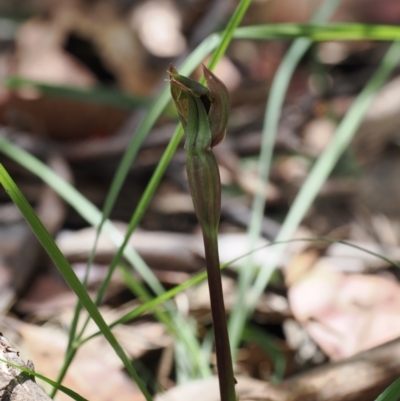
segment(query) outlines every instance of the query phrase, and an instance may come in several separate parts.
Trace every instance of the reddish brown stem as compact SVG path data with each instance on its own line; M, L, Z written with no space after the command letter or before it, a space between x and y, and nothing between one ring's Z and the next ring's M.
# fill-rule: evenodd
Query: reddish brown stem
M196 213L202 229L207 267L212 316L214 328L215 345L220 386L221 401L232 401L236 400L231 352L230 347L222 286L218 248L218 230L221 200L221 186L218 166L213 151L209 150L204 152L188 154L187 169L189 183Z
M208 280L215 340L215 345L221 400L236 400L234 378L231 353L227 325L227 321L223 295L222 283L220 269L218 247L217 241L203 232L205 251L207 266Z

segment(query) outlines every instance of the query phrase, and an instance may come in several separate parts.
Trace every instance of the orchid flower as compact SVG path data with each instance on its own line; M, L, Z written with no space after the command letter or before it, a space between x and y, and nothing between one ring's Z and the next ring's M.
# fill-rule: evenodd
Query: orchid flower
M201 227L204 241L215 341L221 401L236 401L235 384L223 296L218 249L218 230L221 207L221 186L218 166L212 148L224 139L230 109L228 92L224 84L210 71L203 64L203 72L207 83L207 87L189 78L179 75L172 64L169 71L171 87L171 93L186 135L185 148L187 152L187 175L195 212Z

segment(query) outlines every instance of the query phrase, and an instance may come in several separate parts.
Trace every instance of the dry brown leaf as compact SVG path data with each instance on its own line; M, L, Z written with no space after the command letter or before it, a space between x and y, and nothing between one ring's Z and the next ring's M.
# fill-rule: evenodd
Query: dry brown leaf
M293 314L304 326L312 337L328 356L334 359L341 359L382 344L400 336L400 322L398 318L400 311L400 286L396 283L378 276L353 274L347 275L336 271L320 262L315 268L289 289L289 300Z
M84 345L79 351L68 371L63 384L72 389L84 397L93 401L111 401L118 393L118 399L123 400L143 401L144 397L130 378L122 371L121 362L107 342L101 338L96 338ZM67 332L55 327L40 327L24 323L18 325L18 331L22 338L21 353L27 354L34 362L36 371L50 378L55 380L65 355L65 350L67 343ZM59 393L56 398L60 401L71 399L65 394Z
M16 310L20 313L25 313L34 314L42 318L46 316L54 316L60 310L67 308L73 308L76 303L76 296L64 281L54 275L40 275L33 280L27 291L17 302L15 306Z

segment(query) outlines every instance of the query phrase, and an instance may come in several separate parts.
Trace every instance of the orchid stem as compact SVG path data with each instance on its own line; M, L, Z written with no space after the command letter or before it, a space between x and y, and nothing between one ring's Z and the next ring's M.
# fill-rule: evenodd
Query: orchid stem
M211 148L224 139L229 113L229 98L227 90L223 83L210 71L203 65L203 69L208 88L186 77L180 75L172 65L169 71L171 86L171 93L186 134L185 148L187 152L187 175L195 212L201 227L204 241L214 333L221 401L236 401L235 383L224 302L218 250L218 230L221 207L221 186L218 165Z

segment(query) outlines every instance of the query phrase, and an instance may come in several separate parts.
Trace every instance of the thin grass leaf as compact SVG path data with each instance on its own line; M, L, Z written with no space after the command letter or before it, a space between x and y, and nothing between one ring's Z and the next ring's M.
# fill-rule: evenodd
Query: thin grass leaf
M256 242L260 236L261 230L261 223L265 205L265 193L268 181L270 168L277 129L285 96L290 80L297 65L305 53L311 45L311 40L306 38L298 38L291 46L281 63L272 83L268 99L264 121L260 154L258 166L257 178L258 184L256 194L252 203L252 208L248 233L250 246L250 250L254 247ZM231 340L231 347L233 355L236 355L236 350L238 346L248 313L247 294L251 285L255 272L255 266L250 256L245 268L241 269L239 275L237 296L229 323L229 329ZM328 0L321 5L312 18L312 22L322 22L328 20L340 3L341 0Z
M325 25L317 24L302 24L285 23L281 24L266 24L255 26L241 27L236 30L234 36L235 39L271 40L292 40L304 37L316 42L321 41L354 40L367 40L392 41L400 39L400 27L389 25L373 25L354 23L337 23Z
M62 274L64 278L75 293L93 320L97 325L104 336L113 348L123 363L125 367L138 386L147 401L152 401L152 398L143 384L139 376L132 366L130 361L117 341L95 305L89 296L86 290L81 283L65 257L61 252L51 236L38 217L22 193L11 178L1 163L0 165L0 182L12 200L18 208L47 252Z
M118 90L101 87L80 88L80 87L67 86L50 84L31 80L17 76L5 77L2 84L7 88L15 90L23 88L33 88L45 96L72 99L85 102L101 104L116 108L130 110L138 108L149 107L150 99L146 97L131 94Z
M209 63L208 69L213 70L219 61L225 53L232 39L237 28L241 22L247 10L251 3L251 0L241 0L236 9L224 31L222 33L218 46L214 52ZM182 75L188 75L183 68L179 67L178 69Z

